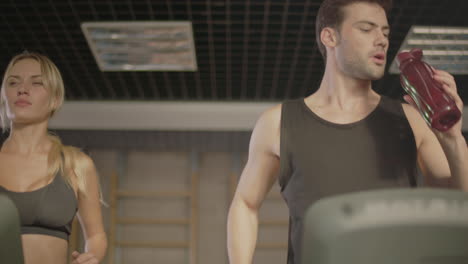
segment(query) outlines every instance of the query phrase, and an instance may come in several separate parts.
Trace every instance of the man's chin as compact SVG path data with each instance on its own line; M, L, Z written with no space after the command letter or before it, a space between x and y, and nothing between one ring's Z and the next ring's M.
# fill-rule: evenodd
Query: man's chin
M375 81L379 80L384 76L382 75L365 75L367 76L358 77L358 79L365 81Z
M384 72L378 72L380 73L375 73L369 74L369 80L374 81L378 80L382 78L383 78L384 74Z
M369 79L372 81L376 81L379 80L384 76L382 75L374 78Z

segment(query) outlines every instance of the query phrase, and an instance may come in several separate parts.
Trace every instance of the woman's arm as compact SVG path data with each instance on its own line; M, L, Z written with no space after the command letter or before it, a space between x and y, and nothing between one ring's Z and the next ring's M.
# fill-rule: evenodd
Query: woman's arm
M72 264L92 264L99 263L105 257L107 246L107 240L103 225L101 207L99 182L97 172L93 162L90 157L82 153L81 153L77 161L82 169L86 183L86 188L85 193L78 192L78 218L85 237L85 252L81 253L75 251L72 254L73 260Z

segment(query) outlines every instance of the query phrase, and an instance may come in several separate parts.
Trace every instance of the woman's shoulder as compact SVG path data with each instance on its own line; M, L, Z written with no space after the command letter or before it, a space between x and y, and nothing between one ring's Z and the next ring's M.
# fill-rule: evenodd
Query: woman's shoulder
M89 186L87 186L93 182L97 182L94 179L96 178L97 172L96 168L92 159L90 156L80 149L73 146L67 145L63 147L63 151L65 158L66 162L65 169L73 175L71 178L74 188L80 192L86 192Z
M63 148L63 152L65 156L69 156L72 160L75 165L80 167L83 169L93 169L94 167L94 163L91 157L82 150L79 148L74 146L68 145L64 145Z

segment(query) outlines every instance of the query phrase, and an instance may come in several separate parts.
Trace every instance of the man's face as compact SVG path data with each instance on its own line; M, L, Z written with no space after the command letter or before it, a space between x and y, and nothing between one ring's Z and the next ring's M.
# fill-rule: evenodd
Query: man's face
M344 8L344 19L338 34L339 43L335 48L335 58L339 69L348 76L363 80L376 80L381 78L384 74L388 44L389 27L384 9L375 3L354 3L349 5Z

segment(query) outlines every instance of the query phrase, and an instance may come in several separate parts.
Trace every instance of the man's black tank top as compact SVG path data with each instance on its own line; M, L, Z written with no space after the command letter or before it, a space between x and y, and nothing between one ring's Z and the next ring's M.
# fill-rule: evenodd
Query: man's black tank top
M372 189L416 186L417 173L416 156L416 145L413 133L400 102L382 96L378 105L368 116L361 120L350 124L337 124L329 122L319 117L305 104L304 99L294 100L283 103L281 116L280 167L279 182L282 194L289 209L289 223L288 264L300 264L303 219L306 208L319 199L328 196Z

